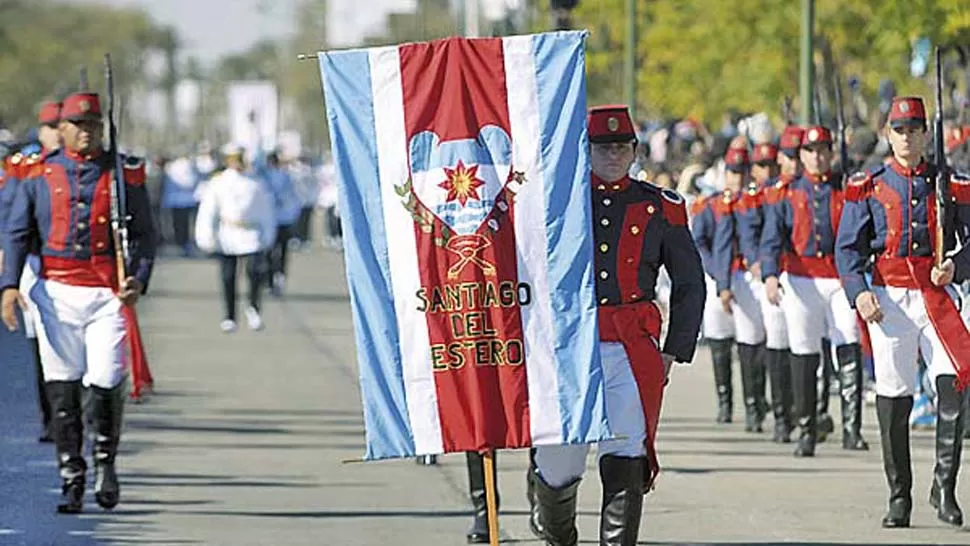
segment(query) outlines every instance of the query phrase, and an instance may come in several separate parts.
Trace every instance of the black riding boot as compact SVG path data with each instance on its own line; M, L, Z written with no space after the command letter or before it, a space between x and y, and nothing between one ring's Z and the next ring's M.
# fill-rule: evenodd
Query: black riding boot
M53 442L53 438L51 430L51 418L52 412L50 403L48 397L46 385L44 378L42 363L40 358L39 343L37 337L29 339L32 354L35 365L35 376L39 406L41 411L42 426L40 435L37 440L42 443L49 443Z
M731 350L735 340L731 339L709 340L712 358L718 403L717 423L728 423L732 422L733 400Z
M763 394L758 392L759 383L758 376L763 370L763 355L762 346L737 343L738 348L745 408L745 432L763 432L762 422L764 417L761 402ZM763 390L763 382L759 384Z
M648 464L646 458L630 458L605 455L599 460L600 474L603 490L600 524L600 546L636 546L643 505L645 471Z
M913 398L909 396L895 398L876 395L877 416L879 424L884 469L889 488L889 509L882 521L882 526L886 528L900 528L909 527L912 508L912 473L910 455L909 417L913 406Z
M956 484L961 462L963 433L966 420L964 406L966 394L956 390L956 376L950 375L937 376L936 385L938 396L938 410L936 426L936 464L934 470L934 479L930 494L930 503L937 511L938 518L945 523L956 526L963 526L963 516L956 497Z
M558 488L554 488L546 484L537 469L532 478L534 483L536 498L539 508L539 517L543 526L543 536L548 546L575 546L578 542L578 531L575 524L576 516L577 495L581 479L579 478L568 484Z
M816 429L818 443L825 442L828 436L834 432L834 421L828 411L832 379L835 372L832 358L831 341L827 338L823 338L821 342L822 346L821 353L821 369L817 374L817 395L816 402L817 406Z
M789 359L789 350L771 349L766 349L766 362L770 378L771 394L771 405L774 418L774 426L773 441L780 443L789 443L792 429L792 398L791 371Z
M818 354L810 355L794 355L790 356L792 376L792 382L794 402L794 413L799 429L799 435L798 444L794 452L795 457L807 457L814 456L816 441L816 400L817 394L816 375L820 359Z
M868 450L869 446L862 436L861 432L862 422L862 396L863 384L861 345L853 343L837 347L837 355L839 367L839 377L842 419L842 448L848 450Z
M96 386L90 387L91 421L94 435L93 450L93 458L95 474L95 500L102 508L111 509L117 505L120 499L120 489L115 467L115 460L120 440L124 403L124 383L107 390Z
M76 514L82 512L85 481L86 463L82 455L83 437L82 410L82 393L80 381L52 381L45 384L52 411L51 429L57 453L59 470L62 483L62 502L57 508L58 513Z
M484 458L482 454L477 452L466 452L466 461L469 484L469 492L473 508L473 523L466 535L467 542L471 544L476 543L488 543L490 538L487 514L487 502L485 480ZM496 485L496 507L498 505L496 465L492 464L493 481Z
M543 538L543 527L539 515L539 505L536 497L534 476L536 472L535 455L537 449L531 448L529 456L529 465L526 478L527 482L527 498L530 510L529 525L531 531L537 538Z

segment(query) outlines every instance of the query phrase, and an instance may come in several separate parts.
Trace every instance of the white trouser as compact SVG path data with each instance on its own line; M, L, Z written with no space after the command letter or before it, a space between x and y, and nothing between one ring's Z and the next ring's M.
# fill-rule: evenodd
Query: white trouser
M725 312L720 301L716 286L715 280L709 276L705 276L707 291L702 324L703 338L708 339L721 340L735 337L735 331L734 320L731 315Z
M41 279L33 287L30 293L37 310L36 328L45 381L71 381L82 380L84 385L110 389L121 383L125 375L127 348L125 320L122 314L121 303L110 288L72 286L55 281Z
M879 323L867 323L872 345L877 395L889 397L898 397L912 395L916 392L918 380L918 353L922 355L933 385L939 375L956 375L956 370L944 348L937 333L928 316L921 290L896 287L873 286L872 290L876 296L884 317ZM959 303L959 298L953 287L947 287L948 293Z
M20 279L19 290L24 299L25 307L23 311L24 327L27 338L37 338L35 322L37 321L35 306L30 296L30 292L37 280L40 269L40 260L39 256L31 254L27 258L25 266Z
M788 350L790 347L784 311L781 306L777 306L770 303L767 298L763 282L752 277L750 281L751 289L757 297L761 308L766 334L766 348L776 350ZM782 273L779 277L784 284L787 273Z
M766 337L763 317L759 300L749 280L751 276L749 272L741 271L735 271L732 275L731 288L734 298L731 305L737 344L758 345L765 342Z
M607 417L611 430L619 439L599 443L597 449L599 456L610 455L625 457L645 457L646 426L638 388L623 345L619 343L600 342L600 351L604 376L604 386ZM556 488L564 486L583 476L586 466L586 459L589 449L589 444L536 447L535 462L542 479L550 486Z
M785 315L791 351L797 355L821 354L821 338L830 338L833 347L859 342L859 334L855 311L850 306L839 279L806 277L789 274L783 283L783 295L781 305Z

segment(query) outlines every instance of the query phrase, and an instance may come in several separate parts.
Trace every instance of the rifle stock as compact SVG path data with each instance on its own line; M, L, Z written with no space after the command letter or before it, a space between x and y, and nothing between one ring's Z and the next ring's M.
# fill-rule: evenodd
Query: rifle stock
M849 176L849 160L846 139L846 128L841 90L841 82L838 73L836 73L834 82L835 86L834 90L837 107L836 113L839 137L840 141L839 146L839 153L840 165L844 180Z

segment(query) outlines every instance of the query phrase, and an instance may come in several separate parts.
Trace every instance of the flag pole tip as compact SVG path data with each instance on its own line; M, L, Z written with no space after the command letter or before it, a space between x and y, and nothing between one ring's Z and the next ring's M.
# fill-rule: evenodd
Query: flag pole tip
M367 462L362 458L354 458L350 459L347 459L341 460L341 464L351 464L362 463Z
M297 55L297 60L300 61L316 60L318 58L318 54L314 53L303 53Z

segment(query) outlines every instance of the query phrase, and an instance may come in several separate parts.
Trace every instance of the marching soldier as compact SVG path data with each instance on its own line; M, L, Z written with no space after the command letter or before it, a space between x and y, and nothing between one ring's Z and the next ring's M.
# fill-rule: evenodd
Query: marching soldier
M732 351L735 341L734 321L721 305L713 274L713 261L712 257L715 229L719 219L714 207L720 194L716 194L708 197L698 197L690 207L690 228L693 240L701 258L705 275L707 298L704 305L702 326L704 338L711 352L718 406L716 421L723 424L731 423L733 408Z
M955 495L962 450L962 432L966 424L967 397L958 386L970 383L970 335L957 309L955 284L970 278L970 252L966 243L958 254L934 267L934 250L953 250L957 234L970 228L970 179L954 174L947 185L949 197L944 216L943 241L939 241L935 226L939 215L935 183L937 169L927 163L922 153L928 141L924 103L920 97L897 97L891 104L887 134L894 155L888 164L855 174L847 186L847 200L838 234L837 265L849 300L868 324L876 373L876 402L885 472L890 490L889 509L882 521L883 527L909 527L912 507L911 491L912 485L908 422L917 381L918 355L922 355L937 390L936 459L930 502L941 521L960 527L964 519ZM874 257L871 287L864 274L868 262Z
M591 151L597 290L602 362L607 414L614 433L623 438L599 444L599 468L603 494L600 522L600 545L636 545L644 494L649 491L659 470L655 442L663 391L669 369L674 361L690 362L694 354L706 292L700 258L691 240L683 198L678 193L634 180L627 175L635 157L636 135L626 106L608 106L591 109L588 122ZM548 544L570 546L577 544L576 513L577 491L586 466L587 445L537 446L533 478L543 535ZM671 277L670 323L664 345L659 344L661 316L654 301L657 272L664 265Z
M804 173L785 189L785 199L768 209L763 237L762 273L768 300L775 305L783 304L791 349L793 394L800 435L795 457L814 456L816 441L816 404L817 396L816 375L821 359L821 339L827 333L836 345L841 376L843 421L843 449L864 450L869 448L861 434L862 394L862 364L857 321L840 283L834 260L835 238L844 201L840 174L831 172L832 134L826 127L814 126L806 129L801 142L800 157ZM787 274L782 285L781 270Z
M723 310L733 318L739 356L746 412L745 427L746 432L762 432L762 425L767 407L764 397L764 354L765 332L764 321L758 299L750 281L749 265L757 265L757 245L741 235L747 235L739 230L736 215L743 215L748 201L742 198L742 189L747 186L750 166L746 148L729 148L725 155L725 189L713 205L717 219L712 258L716 287Z
M95 499L105 510L115 507L121 496L114 464L119 444L124 397L126 321L122 306L132 306L147 287L154 260L155 234L144 184L144 166L139 161L126 160L123 176L130 225L131 259L126 268L133 273L125 279L117 279L114 243L109 224L114 159L102 149L102 120L99 96L92 93L75 93L63 101L58 128L65 148L52 152L23 172L3 237L4 265L0 280L3 321L10 331L18 327L15 308L24 299L17 287L33 239L40 242L40 277L30 294L39 315L36 325L47 392L53 412L52 428L62 483L63 503L58 506L59 513L81 513L87 466L83 453L82 387L89 389L91 426L94 430Z
M25 169L28 169L41 160L42 156L60 148L60 136L57 130L60 106L58 102L46 102L41 106L38 116L37 142L32 142L10 158L10 166L6 174L6 182L0 189L0 234L4 231L7 218L19 185L19 179ZM51 410L46 391L41 361L39 345L36 334L34 305L29 296L30 290L36 282L40 267L40 259L36 248L31 248L20 279L19 290L24 296L24 329L30 345L35 367L35 376L42 421L42 432L38 439L42 443L53 442L50 430Z

